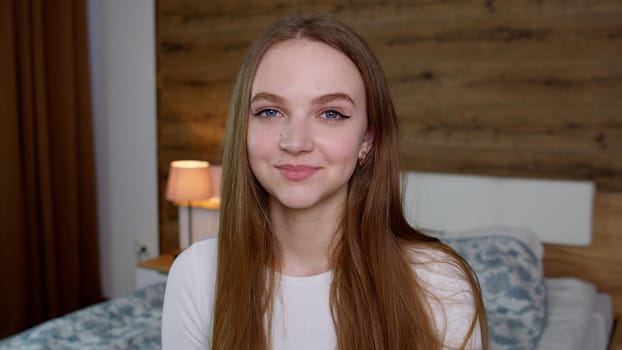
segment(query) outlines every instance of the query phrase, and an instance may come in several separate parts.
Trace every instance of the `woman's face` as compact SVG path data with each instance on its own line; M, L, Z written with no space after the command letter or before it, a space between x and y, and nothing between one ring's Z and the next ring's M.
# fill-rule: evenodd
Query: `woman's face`
M270 196L270 204L292 209L303 209L329 205L336 209L341 208L347 192L347 184L353 173L359 156L363 151L367 152L371 144L371 134L368 130L364 84L361 76L355 65L341 52L325 44L304 39L292 39L274 45L266 52L259 65L252 86L248 126L247 147L251 169L258 180Z

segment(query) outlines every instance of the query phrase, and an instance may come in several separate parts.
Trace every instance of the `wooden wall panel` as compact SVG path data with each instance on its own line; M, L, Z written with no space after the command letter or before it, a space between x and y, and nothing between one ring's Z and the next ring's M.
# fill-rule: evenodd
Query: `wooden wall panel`
M613 0L587 1L550 0L482 1L321 1L311 4L301 1L245 1L157 0L158 142L160 201L160 245L163 253L177 247L176 209L162 197L169 161L185 158L203 159L217 163L233 81L246 50L259 33L281 16L299 13L331 13L349 24L368 41L377 54L387 74L401 123L401 134L405 152L405 167L414 170L549 178L594 179L600 190L622 191L622 2Z

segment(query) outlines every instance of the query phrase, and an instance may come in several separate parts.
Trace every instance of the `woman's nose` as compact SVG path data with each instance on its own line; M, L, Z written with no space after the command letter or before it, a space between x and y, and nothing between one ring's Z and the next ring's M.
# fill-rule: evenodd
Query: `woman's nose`
M290 118L282 130L280 135L279 146L282 150L293 154L297 154L309 152L313 149L313 143L311 126L307 122L306 118Z

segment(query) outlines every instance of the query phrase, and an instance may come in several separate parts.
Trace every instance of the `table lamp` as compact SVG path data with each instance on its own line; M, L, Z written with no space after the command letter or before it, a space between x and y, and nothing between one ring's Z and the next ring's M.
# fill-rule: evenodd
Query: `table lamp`
M209 163L205 161L189 160L179 160L171 162L170 166L166 192L166 199L179 206L188 206L188 246L192 245L192 202L206 200L211 197L213 191L212 186L211 173L209 167Z

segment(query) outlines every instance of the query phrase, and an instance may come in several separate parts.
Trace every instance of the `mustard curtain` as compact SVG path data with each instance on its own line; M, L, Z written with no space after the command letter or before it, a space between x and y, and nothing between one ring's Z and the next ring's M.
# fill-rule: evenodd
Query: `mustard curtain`
M86 14L86 0L0 0L0 285L0 338L12 334L50 318L55 317L101 300L96 212L94 162L90 104Z

